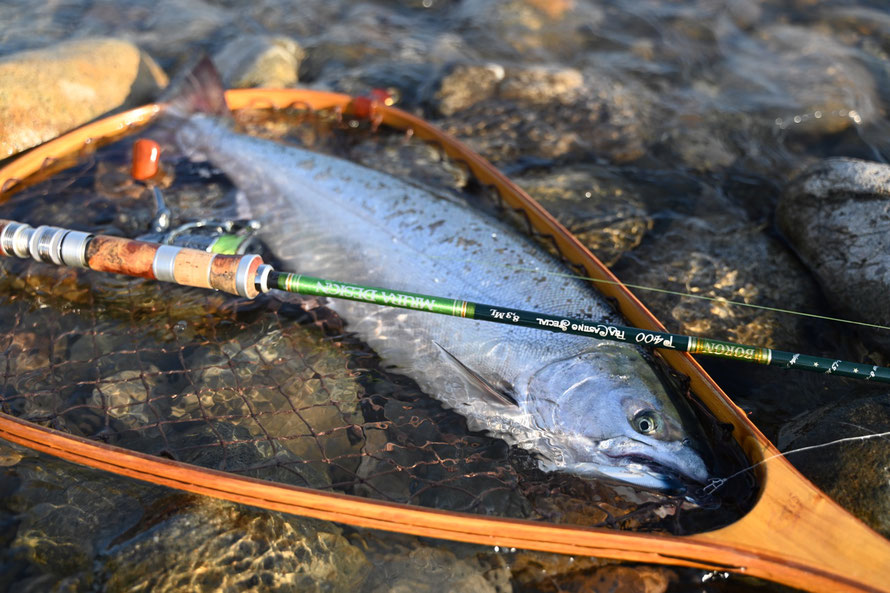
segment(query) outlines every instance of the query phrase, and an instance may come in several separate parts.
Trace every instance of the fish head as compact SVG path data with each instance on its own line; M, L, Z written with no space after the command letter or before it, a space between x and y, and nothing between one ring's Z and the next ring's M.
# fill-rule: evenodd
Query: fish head
M548 442L547 450L557 452L550 456L549 469L562 469L576 474L605 477L646 488L677 492L685 490L683 483L694 482L703 483L710 477L706 465L694 446L695 440L687 415L680 412L650 364L631 346L603 343L590 350L569 358L553 361L531 374L523 395L533 420Z

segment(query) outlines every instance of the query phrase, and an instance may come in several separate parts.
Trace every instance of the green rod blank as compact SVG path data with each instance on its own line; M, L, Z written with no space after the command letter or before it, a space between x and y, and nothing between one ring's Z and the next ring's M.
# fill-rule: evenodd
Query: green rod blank
M307 295L332 297L466 318L527 327L549 331L705 355L784 368L790 368L879 382L890 383L890 368L739 344L723 341L648 330L602 322L548 314L416 293L402 292L384 288L337 282L310 276L271 271L265 286L273 286L285 291Z

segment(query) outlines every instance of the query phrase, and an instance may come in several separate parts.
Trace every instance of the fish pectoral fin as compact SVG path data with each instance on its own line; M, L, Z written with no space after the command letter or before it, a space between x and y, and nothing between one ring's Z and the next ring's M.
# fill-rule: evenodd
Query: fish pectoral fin
M466 378L474 385L480 388L483 393L495 400L498 404L517 406L518 408L518 403L508 389L496 386L476 372L468 367L440 344L438 342L434 342L439 349L447 355L447 359L459 370L462 375Z

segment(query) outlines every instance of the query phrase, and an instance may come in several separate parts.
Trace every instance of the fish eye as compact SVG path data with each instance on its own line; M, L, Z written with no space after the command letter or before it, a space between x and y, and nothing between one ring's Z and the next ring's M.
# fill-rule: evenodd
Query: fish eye
M659 416L654 411L646 410L635 415L632 421L632 424L635 430L640 433L646 435L650 435L658 431L661 427L661 422Z

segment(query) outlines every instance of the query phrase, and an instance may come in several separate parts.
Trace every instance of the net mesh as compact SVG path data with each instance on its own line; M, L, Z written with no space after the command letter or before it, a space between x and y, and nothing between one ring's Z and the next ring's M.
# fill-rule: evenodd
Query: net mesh
M0 264L0 406L5 413L75 435L226 472L322 490L436 508L574 524L654 531L686 532L692 519L700 527L733 521L739 511L724 503L718 511L690 507L683 498L643 492L568 475L541 473L533 454L467 428L464 419L422 392L413 381L390 370L322 302L277 294L248 301L216 293L5 258ZM98 150L75 167L19 192L0 207L0 216L33 224L49 224L132 238L147 231L154 207L146 190L128 177L131 137ZM390 163L391 172L450 191L466 193L473 185L462 166L443 157L437 148L395 133L373 132L329 114L291 109L241 113L239 125L253 133L294 141L359 161L373 153L375 163ZM164 190L168 204L183 221L199 218L230 218L235 215L235 188L211 166L178 160L170 164ZM471 198L480 205L491 197L483 187Z

